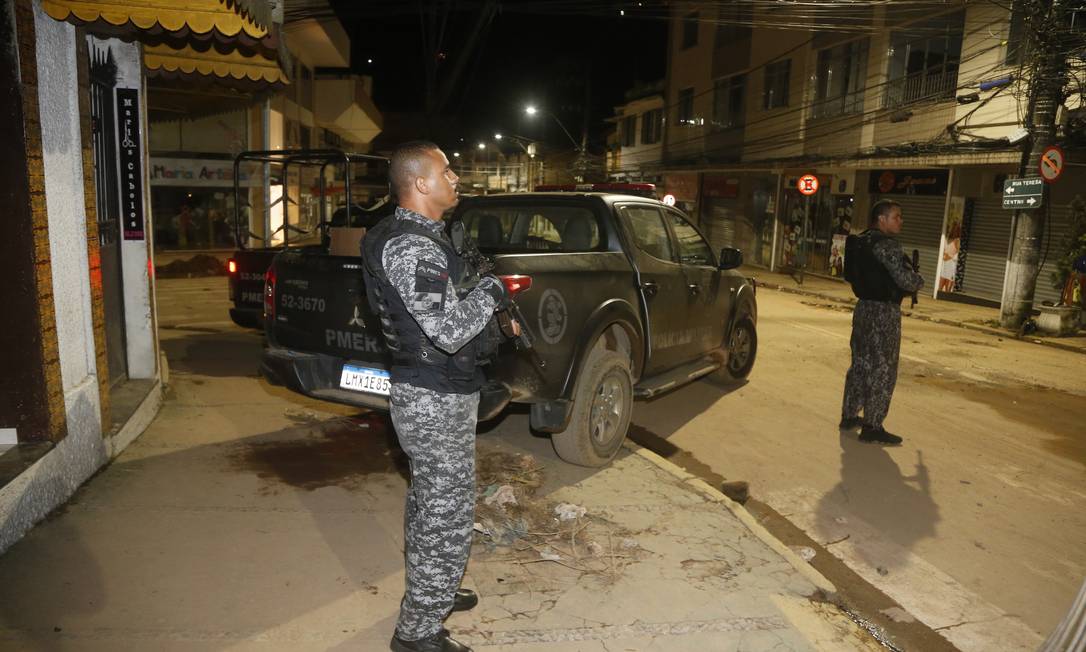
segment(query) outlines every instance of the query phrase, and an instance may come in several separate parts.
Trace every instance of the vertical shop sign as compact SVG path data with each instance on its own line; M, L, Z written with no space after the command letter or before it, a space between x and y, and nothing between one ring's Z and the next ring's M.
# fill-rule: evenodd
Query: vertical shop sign
M123 222L123 240L143 240L145 236L142 190L142 158L140 128L140 115L138 89L118 88L116 92L117 98L117 112L122 216Z

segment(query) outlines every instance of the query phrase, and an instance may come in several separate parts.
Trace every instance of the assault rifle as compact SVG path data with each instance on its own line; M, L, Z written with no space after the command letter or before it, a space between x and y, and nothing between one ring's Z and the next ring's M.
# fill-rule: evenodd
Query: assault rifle
M516 342L519 348L526 351L535 365L541 369L547 365L534 346L535 339L516 301L510 295L498 308L498 323L504 335ZM455 250L472 264L482 277L493 272L495 266L494 262L479 250L477 244L466 232L462 222L456 220L450 227L450 236ZM514 320L520 325L519 334L515 332L512 324Z
M917 248L912 251L911 262L911 267L913 272L919 274L920 269L919 258L919 252ZM917 304L918 300L918 290L914 290L911 295L911 304L910 308L914 308Z

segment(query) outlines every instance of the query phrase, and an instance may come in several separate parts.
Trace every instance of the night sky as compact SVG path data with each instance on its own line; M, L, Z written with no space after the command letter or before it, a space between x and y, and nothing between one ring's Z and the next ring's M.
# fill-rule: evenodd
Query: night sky
M634 82L660 80L666 72L666 20L638 16L637 2L627 3L626 16L619 16L619 3L612 9L594 3L505 3L481 34L442 113L445 126L428 135L449 147L462 136L466 148L497 131L543 140L556 149L573 149L573 145L550 117L525 117L524 108L529 102L555 113L576 140L580 141L586 100L586 81L590 84L589 150L602 151L604 122ZM343 1L336 8L352 39L352 66L356 72L374 76L374 100L383 112L424 112L426 91L424 32L418 3L398 2L355 3ZM450 77L480 14L478 10L450 11L437 72L439 83ZM594 15L577 15L569 12L583 11L588 6Z

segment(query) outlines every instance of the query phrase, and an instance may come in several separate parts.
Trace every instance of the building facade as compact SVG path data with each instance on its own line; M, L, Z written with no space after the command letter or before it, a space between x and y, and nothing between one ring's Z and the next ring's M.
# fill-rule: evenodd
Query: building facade
M739 246L748 262L774 269L797 269L839 278L843 270L844 237L864 228L871 204L885 197L903 204L902 246L919 251L922 271L934 293L994 304L1001 299L1015 211L1002 209L1003 182L1009 177L1038 175L1036 170L1021 171L1022 149L1016 138L1028 111L1029 72L1024 51L1027 25L1020 8L980 3L949 3L935 11L924 5L803 8L741 2L722 7L682 2L673 4L669 35L669 72L666 82L663 148L654 164L666 187L694 214L715 246ZM1071 202L1086 181L1081 168L1071 167L1048 190L1046 235L1052 255L1071 225ZM1049 281L1050 266L1039 273L1035 302L1058 300L1059 293ZM1074 121L1064 119L1064 150L1077 149ZM799 177L810 174L820 181L813 196L799 193ZM1081 97L1073 93L1060 114L1066 118L1079 109Z
M226 48L243 41L252 48L268 35L271 25L253 16L256 0L238 1L230 9L217 0L144 0L138 3L112 2L107 9L91 0L4 0L0 5L0 103L5 181L1 190L9 225L0 261L11 290L0 330L0 354L6 365L0 384L0 552L6 549L142 432L159 409L166 367L159 351L155 315L149 172L147 78L154 61L147 48L162 47L165 55L212 37ZM193 25L188 19L197 13L208 20ZM137 26L154 24L153 33Z

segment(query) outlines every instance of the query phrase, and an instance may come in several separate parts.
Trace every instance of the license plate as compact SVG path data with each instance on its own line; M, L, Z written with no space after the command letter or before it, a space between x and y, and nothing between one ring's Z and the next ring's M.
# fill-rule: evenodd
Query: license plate
M345 364L341 373L340 387L349 390L375 394L389 396L390 380L389 372L385 370L361 367Z

